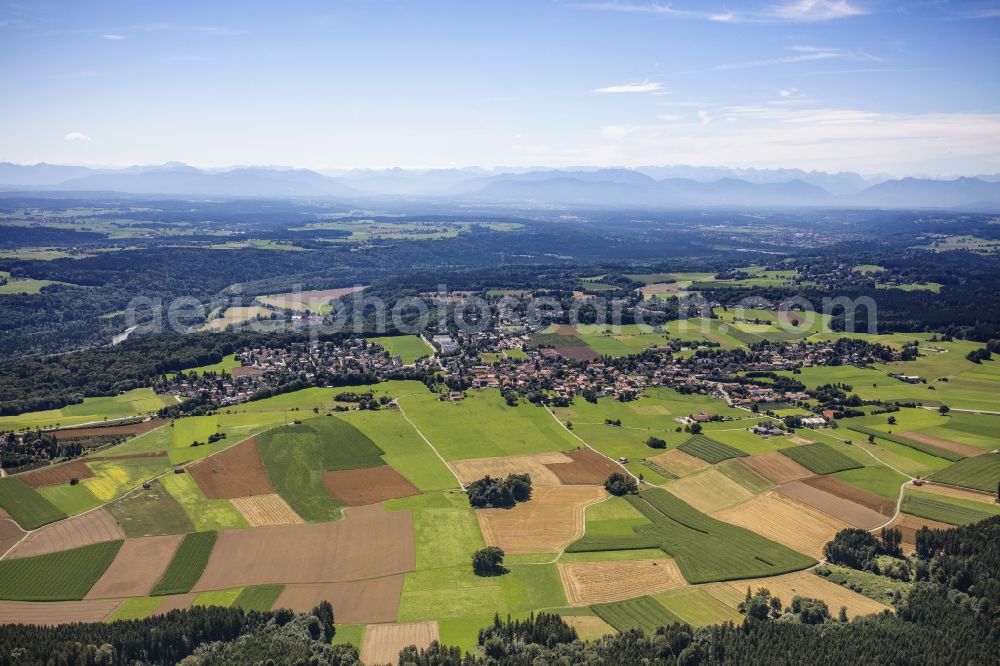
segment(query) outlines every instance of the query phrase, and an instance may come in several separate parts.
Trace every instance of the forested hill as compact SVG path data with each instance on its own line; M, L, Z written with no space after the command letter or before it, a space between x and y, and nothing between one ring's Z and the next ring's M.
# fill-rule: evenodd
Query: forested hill
M784 614L748 612L748 619L739 625L727 624L697 629L681 624L658 628L651 636L635 629L592 641L580 641L575 631L557 616L543 613L521 621L497 619L479 633L480 650L474 655L435 642L426 650L406 649L400 654L399 666L506 666L643 664L648 666L757 665L976 664L997 664L1000 648L1000 522L1000 515L969 526L946 530L921 529L917 535L917 584L895 613L859 617L850 622L836 621L809 600L794 602ZM350 645L330 645L335 629L330 605L322 604L309 614L295 615L287 611L247 612L234 608L195 608L141 620L50 627L0 626L0 664L68 665L181 663L190 666L225 664L310 664L336 666L357 664L357 651Z

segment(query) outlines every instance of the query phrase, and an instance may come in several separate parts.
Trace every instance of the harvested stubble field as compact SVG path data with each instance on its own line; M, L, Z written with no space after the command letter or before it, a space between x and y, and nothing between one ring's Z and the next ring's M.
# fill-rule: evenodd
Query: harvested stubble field
M619 601L687 585L676 563L671 558L581 563L558 563L560 577L569 603L575 606Z
M529 455L491 457L452 461L450 464L465 485L488 475L502 479L511 474L527 473L531 476L533 486L560 485L559 476L547 465L568 463L572 461L566 453L556 452Z
M123 539L125 535L111 514L102 508L43 527L30 534L8 555L7 559L35 556L103 542Z
M378 503L386 500L407 497L420 494L420 490L390 466L384 466L353 470L327 471L323 472L323 481L326 488L335 499L346 506L361 506Z
M190 466L188 470L208 499L228 499L276 493L258 452L256 438L250 438L217 454Z
M776 484L782 484L800 480L813 476L813 472L790 458L777 451L773 451L739 459L738 463L747 467L753 471Z
M117 611L124 603L120 600L101 600L99 601L68 601L41 603L31 602L0 602L0 624L22 624L48 626L78 622L103 622Z
M812 507L848 524L853 527L871 530L887 522L887 516L867 507L803 482L793 482L776 488L777 492Z
M602 637L615 634L616 632L615 628L596 615L582 615L576 616L562 615L562 619L577 631L577 633L581 640L595 640Z
M968 457L972 457L984 454L984 450L976 447L918 432L909 431L900 433L901 436L914 441L949 451L962 456Z
M833 615L842 607L846 607L850 618L882 612L889 607L840 585L827 580L809 571L805 571L759 579L733 581L711 585L706 588L709 593L733 608L745 598L747 588L754 590L765 588L780 598L784 605L789 605L795 595L823 600Z
M201 591L278 583L310 583L355 581L404 573L415 569L414 541L411 515L408 511L386 512L381 505L346 509L344 519L338 522L265 527L221 532L202 575L192 590Z
M544 486L533 489L531 500L519 503L510 509L478 509L476 513L486 544L498 546L508 553L558 552L583 534L583 513L586 506L600 501L606 497L606 491L600 487L572 486Z
M363 647L361 655L362 661L369 666L374 666L388 664L396 664L399 660L399 651L410 645L414 645L418 648L423 649L429 646L432 641L439 640L438 626L436 621L421 622L400 624L396 623L386 624L371 624L366 627L362 643Z
M87 594L88 599L147 596L158 580L162 577L183 537L179 535L146 537L126 540L112 563Z
M711 468L669 483L664 488L700 511L710 513L726 508L747 500L753 496L751 492L714 468Z
M601 485L611 474L623 472L621 466L588 447L582 447L577 449L564 452L564 456L570 459L568 463L560 461L546 464L547 468L555 475L562 484L569 485Z
M840 530L849 527L847 523L774 491L769 491L742 504L713 514L715 518L747 529L810 556L818 556L825 544Z
M996 504L996 494L970 490L963 488L928 483L920 487L922 491L942 496L994 505Z
M395 622L399 611L400 596L403 586L404 576L399 574L377 578L348 582L340 582L286 585L275 603L273 608L288 608L297 612L308 612L322 601L330 601L338 623L357 624Z
M190 608L198 596L198 593L185 593L183 594L176 594L163 597L162 603L158 605L155 611L150 615L162 615L174 610L181 610Z
M268 494L251 497L235 498L229 501L243 517L250 527L256 527L291 524L300 524L305 521L277 494Z
M671 473L678 477L683 477L707 468L711 465L703 460L678 449L674 449L664 453L650 458L651 461L666 469Z

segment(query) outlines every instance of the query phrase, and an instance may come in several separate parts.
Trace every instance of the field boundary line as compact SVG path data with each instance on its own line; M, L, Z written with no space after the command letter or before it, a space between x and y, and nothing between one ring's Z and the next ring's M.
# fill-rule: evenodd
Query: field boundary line
M464 491L465 487L460 477L453 467L449 463L438 451L424 434L420 430L416 425L406 414L399 400L404 396L400 396L393 401L396 405L404 419L415 431L420 437L431 449L435 454L445 465L457 480L459 489Z
M560 426L586 447L601 456L609 460L614 464L621 468L625 473L640 483L644 483L640 479L616 460L604 454L593 447L570 429L566 427L546 404L544 408Z

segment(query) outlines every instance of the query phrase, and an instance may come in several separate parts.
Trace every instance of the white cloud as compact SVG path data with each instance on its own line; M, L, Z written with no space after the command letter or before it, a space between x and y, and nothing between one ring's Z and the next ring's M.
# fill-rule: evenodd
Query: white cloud
M651 163L673 163L720 166L786 167L791 165L806 169L878 171L893 173L965 173L972 169L988 173L1000 167L1000 113L888 113L848 107L806 108L765 105L726 107L699 112L699 119L714 118L709 124L660 122L633 127L611 140L591 147L589 161L596 164L637 165Z
M592 92L603 94L652 93L661 93L666 92L661 83L652 82L644 82L640 83L630 83L594 89Z
M809 46L794 46L790 49L794 54L764 59L753 60L716 65L713 69L720 70L742 69L826 60L843 60L869 62L881 62L881 58L862 51L847 51L840 49Z
M710 11L679 9L664 3L619 2L615 1L587 3L579 5L581 9L662 16L668 18L705 20L716 22L788 22L796 23L817 22L866 15L868 11L846 0L795 0L780 4L772 5L761 10L735 11L722 10Z
M106 40L111 40L115 41L122 40L126 39L125 36L117 34L107 33L109 34L102 34L101 37Z
M702 125L706 125L712 122L713 118L707 111L703 110L698 110L698 116L699 120Z
M91 137L81 132L77 131L71 131L64 136L64 140L72 142L90 142L92 141Z
M765 10L764 15L769 15L776 19L792 22L817 22L866 15L867 11L850 3L846 0L795 0L795 1L779 5L775 5Z
M793 87L788 89L781 89L778 94L783 98L787 98L795 96L798 92L796 88Z

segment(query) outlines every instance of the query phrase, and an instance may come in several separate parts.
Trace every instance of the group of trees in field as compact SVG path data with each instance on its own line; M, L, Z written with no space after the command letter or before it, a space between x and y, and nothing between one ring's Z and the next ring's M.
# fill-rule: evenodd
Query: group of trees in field
M858 528L847 528L836 533L833 540L825 544L823 551L825 559L830 563L842 565L861 570L870 570L878 556L885 555L897 558L902 558L902 534L897 528L883 528L878 536L866 530Z
M505 553L501 548L493 546L489 546L478 550L473 553L472 560L473 571L475 575L483 577L503 575L508 571L503 565Z
M520 502L530 499L532 491L532 482L529 474L510 474L505 478L493 477L489 475L470 483L466 489L470 505L475 508L484 508L488 507L501 508L509 508Z
M605 489L612 495L621 496L628 494L634 494L638 493L638 484L635 478L629 475L616 472L610 475L606 480L604 484Z

